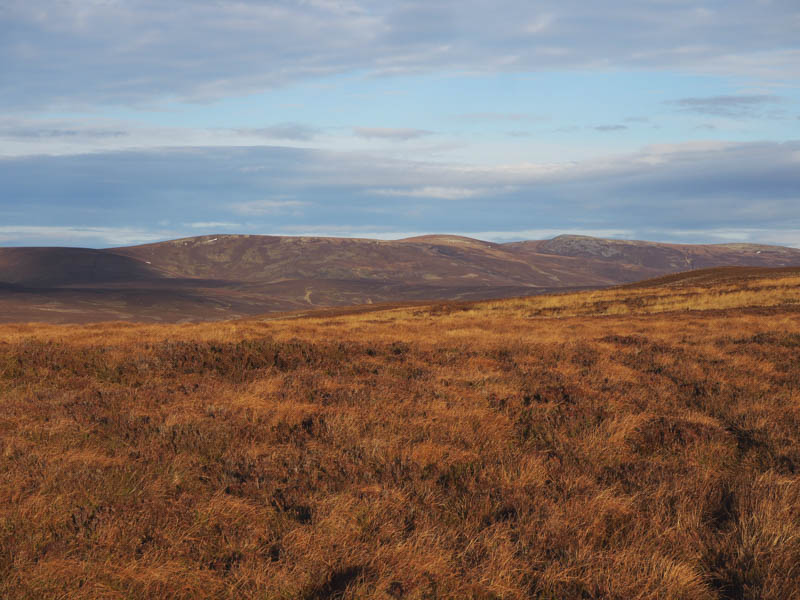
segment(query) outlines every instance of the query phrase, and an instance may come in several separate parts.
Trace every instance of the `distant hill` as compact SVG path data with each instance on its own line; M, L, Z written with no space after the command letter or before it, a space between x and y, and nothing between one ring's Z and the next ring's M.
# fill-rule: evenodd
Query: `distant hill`
M716 244L700 245L674 244L597 238L573 235L562 235L549 240L511 243L505 246L517 252L524 252L530 255L541 254L597 260L664 272L682 271L723 266L753 266L772 267L797 265L800 250L786 247L754 244Z
M77 248L14 248L0 248L0 281L11 284L38 287L49 287L149 281L163 276L144 261L107 251Z
M72 248L0 248L0 321L37 320L56 322L115 320L179 321L231 318L276 311L382 302L445 299L481 299L528 295L560 290L594 288L618 285L695 269L740 266L771 268L800 265L800 249L748 244L684 245L605 239L568 235L546 240L499 244L459 236L431 235L392 241L347 238L211 235L129 247L95 250Z

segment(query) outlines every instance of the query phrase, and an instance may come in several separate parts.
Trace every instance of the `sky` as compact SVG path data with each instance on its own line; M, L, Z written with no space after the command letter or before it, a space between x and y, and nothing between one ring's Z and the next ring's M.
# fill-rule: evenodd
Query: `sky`
M796 0L637 0L593 2L581 0L0 0L0 245L112 247L199 235L231 233L396 238L429 233L452 233L498 242L547 238L564 233L684 243L754 242L800 246L800 3Z

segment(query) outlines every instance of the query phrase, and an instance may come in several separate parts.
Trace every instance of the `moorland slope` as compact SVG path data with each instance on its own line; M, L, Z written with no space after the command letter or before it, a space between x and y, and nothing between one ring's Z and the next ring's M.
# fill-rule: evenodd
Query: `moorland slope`
M185 325L100 324L81 326L7 324L0 331L0 598L283 598L664 599L718 600L752 598L780 600L800 595L800 269L741 274L725 269L629 288L503 300L376 308Z

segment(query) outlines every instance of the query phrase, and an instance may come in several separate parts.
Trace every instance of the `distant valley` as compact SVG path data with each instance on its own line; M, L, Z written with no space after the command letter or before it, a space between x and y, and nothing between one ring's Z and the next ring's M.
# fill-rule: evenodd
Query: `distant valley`
M721 266L775 267L800 265L800 249L750 244L681 245L563 235L552 239L499 244L459 236L433 235L390 241L366 239L237 235L216 235L181 239L153 244L99 250L75 248L0 248L0 322L33 321L60 323L120 320L155 322L179 322L228 319L277 312L363 304L433 300L476 300L621 285L678 272Z

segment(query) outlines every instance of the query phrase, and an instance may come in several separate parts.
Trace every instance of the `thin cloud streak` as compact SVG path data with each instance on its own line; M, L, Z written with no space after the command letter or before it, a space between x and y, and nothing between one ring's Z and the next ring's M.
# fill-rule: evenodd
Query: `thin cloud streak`
M408 128L361 127L354 127L353 132L356 136L367 139L380 139L398 141L407 141L433 135L432 131Z
M57 226L17 225L11 226L0 226L0 243L6 246L31 245L57 246L62 245L83 245L94 247L139 244L159 241L176 236L176 232L170 231L157 231L126 227Z
M253 136L262 137L267 139L284 140L307 141L315 139L322 131L318 128L312 127L299 123L282 123L267 127L243 129L237 129L236 132L246 136Z
M245 229L245 225L238 223L211 221L209 222L196 222L184 224L184 225L193 229L213 229L217 228L222 229Z
M762 106L779 103L783 100L776 95L741 95L737 96L691 97L667 102L684 111L705 115L725 117L741 118L745 117L752 118L758 115Z
M291 200L259 200L255 201L235 203L230 208L236 213L249 216L254 216L273 215L288 212L293 212L297 213L304 207L309 204L306 202Z
M378 189L370 190L370 193L383 196L405 197L412 198L423 198L447 200L461 200L478 196L485 195L485 191L478 189L473 189L449 187L425 186L427 187L400 189Z
M624 125L615 124L617 125L606 125L596 126L592 129L599 132L604 132L623 131L628 129L628 127Z

